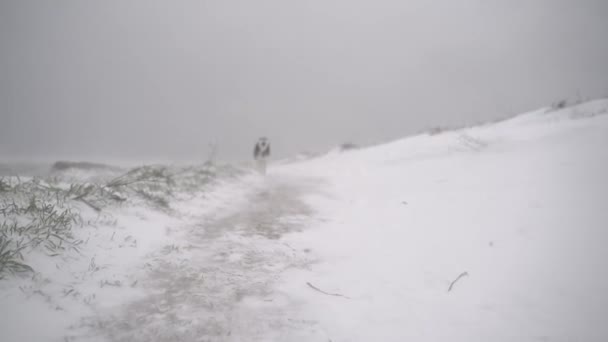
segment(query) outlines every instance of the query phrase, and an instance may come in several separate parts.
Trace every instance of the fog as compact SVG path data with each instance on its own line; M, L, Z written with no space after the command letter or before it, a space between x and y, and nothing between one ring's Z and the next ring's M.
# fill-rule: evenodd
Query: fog
M218 144L220 159L237 160L249 159L256 139L262 135L270 137L276 158L304 151L322 151L341 143L372 144L401 137L435 126L467 125L504 117L566 99L574 100L608 96L608 1L521 0L513 1L335 0L287 1L283 0L185 1L1 1L0 13L0 158L64 158L98 160L202 160L207 157L210 143Z

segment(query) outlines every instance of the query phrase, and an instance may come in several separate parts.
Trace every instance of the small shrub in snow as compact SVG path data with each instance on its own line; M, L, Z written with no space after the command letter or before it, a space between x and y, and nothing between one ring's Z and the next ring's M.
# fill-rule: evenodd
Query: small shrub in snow
M436 127L433 127L428 130L428 134L432 136L435 135L437 135L443 132L444 130L445 129L439 126L434 126Z
M348 142L340 145L339 149L341 150L339 151L345 151L357 149L359 148L359 146L353 143Z
M7 274L17 274L34 271L25 261L24 254L33 250L39 250L51 257L57 256L68 250L77 250L82 241L78 240L74 237L72 229L74 225L82 225L80 215L67 205L67 199L66 195L52 190L36 179L25 182L18 180L14 185L4 179L4 189L0 194L0 211L3 221L0 227L0 279Z
M563 109L567 107L568 105L568 100L566 99L562 99L551 104L550 111L554 111Z

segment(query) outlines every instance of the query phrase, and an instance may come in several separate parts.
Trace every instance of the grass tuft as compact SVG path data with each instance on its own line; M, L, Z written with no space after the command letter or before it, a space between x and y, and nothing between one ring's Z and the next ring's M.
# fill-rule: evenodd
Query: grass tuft
M172 168L165 166L143 166L132 169L112 179L92 182L75 182L61 178L61 170L76 167L71 164L54 165L52 177L44 179L30 178L23 180L18 177L0 177L0 215L2 219L0 226L0 280L9 274L16 275L35 271L27 261L27 255L33 251L45 253L49 257L57 257L71 251L78 251L84 242L76 238L75 229L87 225L93 225L96 221L84 220L81 215L83 207L76 204L82 203L97 213L101 213L115 206L126 203L148 206L156 210L171 212L171 202L202 192L216 177L219 172L231 178L243 173L238 168L218 167L211 163L206 163L201 165L181 168ZM96 220L103 220L107 215L98 215ZM75 166L83 167L81 162Z

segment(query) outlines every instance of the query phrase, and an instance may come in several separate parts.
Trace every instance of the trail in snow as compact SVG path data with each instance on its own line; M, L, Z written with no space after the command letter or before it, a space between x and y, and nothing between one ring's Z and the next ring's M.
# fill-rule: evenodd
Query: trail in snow
M608 153L608 100L599 100L560 110L541 109L503 122L432 135L421 135L365 149L332 153L312 159L273 165L267 178L240 176L194 196L178 196L172 205L175 215L141 206L112 209L115 223L83 228L81 238L90 240L80 258L55 260L39 254L34 279L15 278L0 284L1 333L7 331L8 341L59 341L58 335L69 341L454 341L608 341L608 293L608 229Z
M284 234L302 230L311 219L311 210L300 198L306 194L317 190L318 181L269 175L260 188L256 188L244 198L233 198L230 207L218 212L194 218L191 224L177 232L180 243L168 245L146 262L147 276L137 281L147 293L142 297L84 320L80 335L72 336L73 340L149 341L278 340L311 324L294 319L296 312L295 304L270 290L278 277L287 269L308 267L312 260L305 250L296 250L279 240Z

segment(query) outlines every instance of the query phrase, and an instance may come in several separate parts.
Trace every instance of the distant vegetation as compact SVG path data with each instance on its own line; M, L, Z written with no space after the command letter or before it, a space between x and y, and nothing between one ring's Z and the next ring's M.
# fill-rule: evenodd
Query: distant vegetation
M56 161L51 168L54 171L63 171L71 169L92 170L104 169L105 170L115 170L118 168L107 165L99 163L83 162L60 161Z
M348 142L341 144L339 147L340 151L345 151L357 149L360 147L358 145L350 142Z

